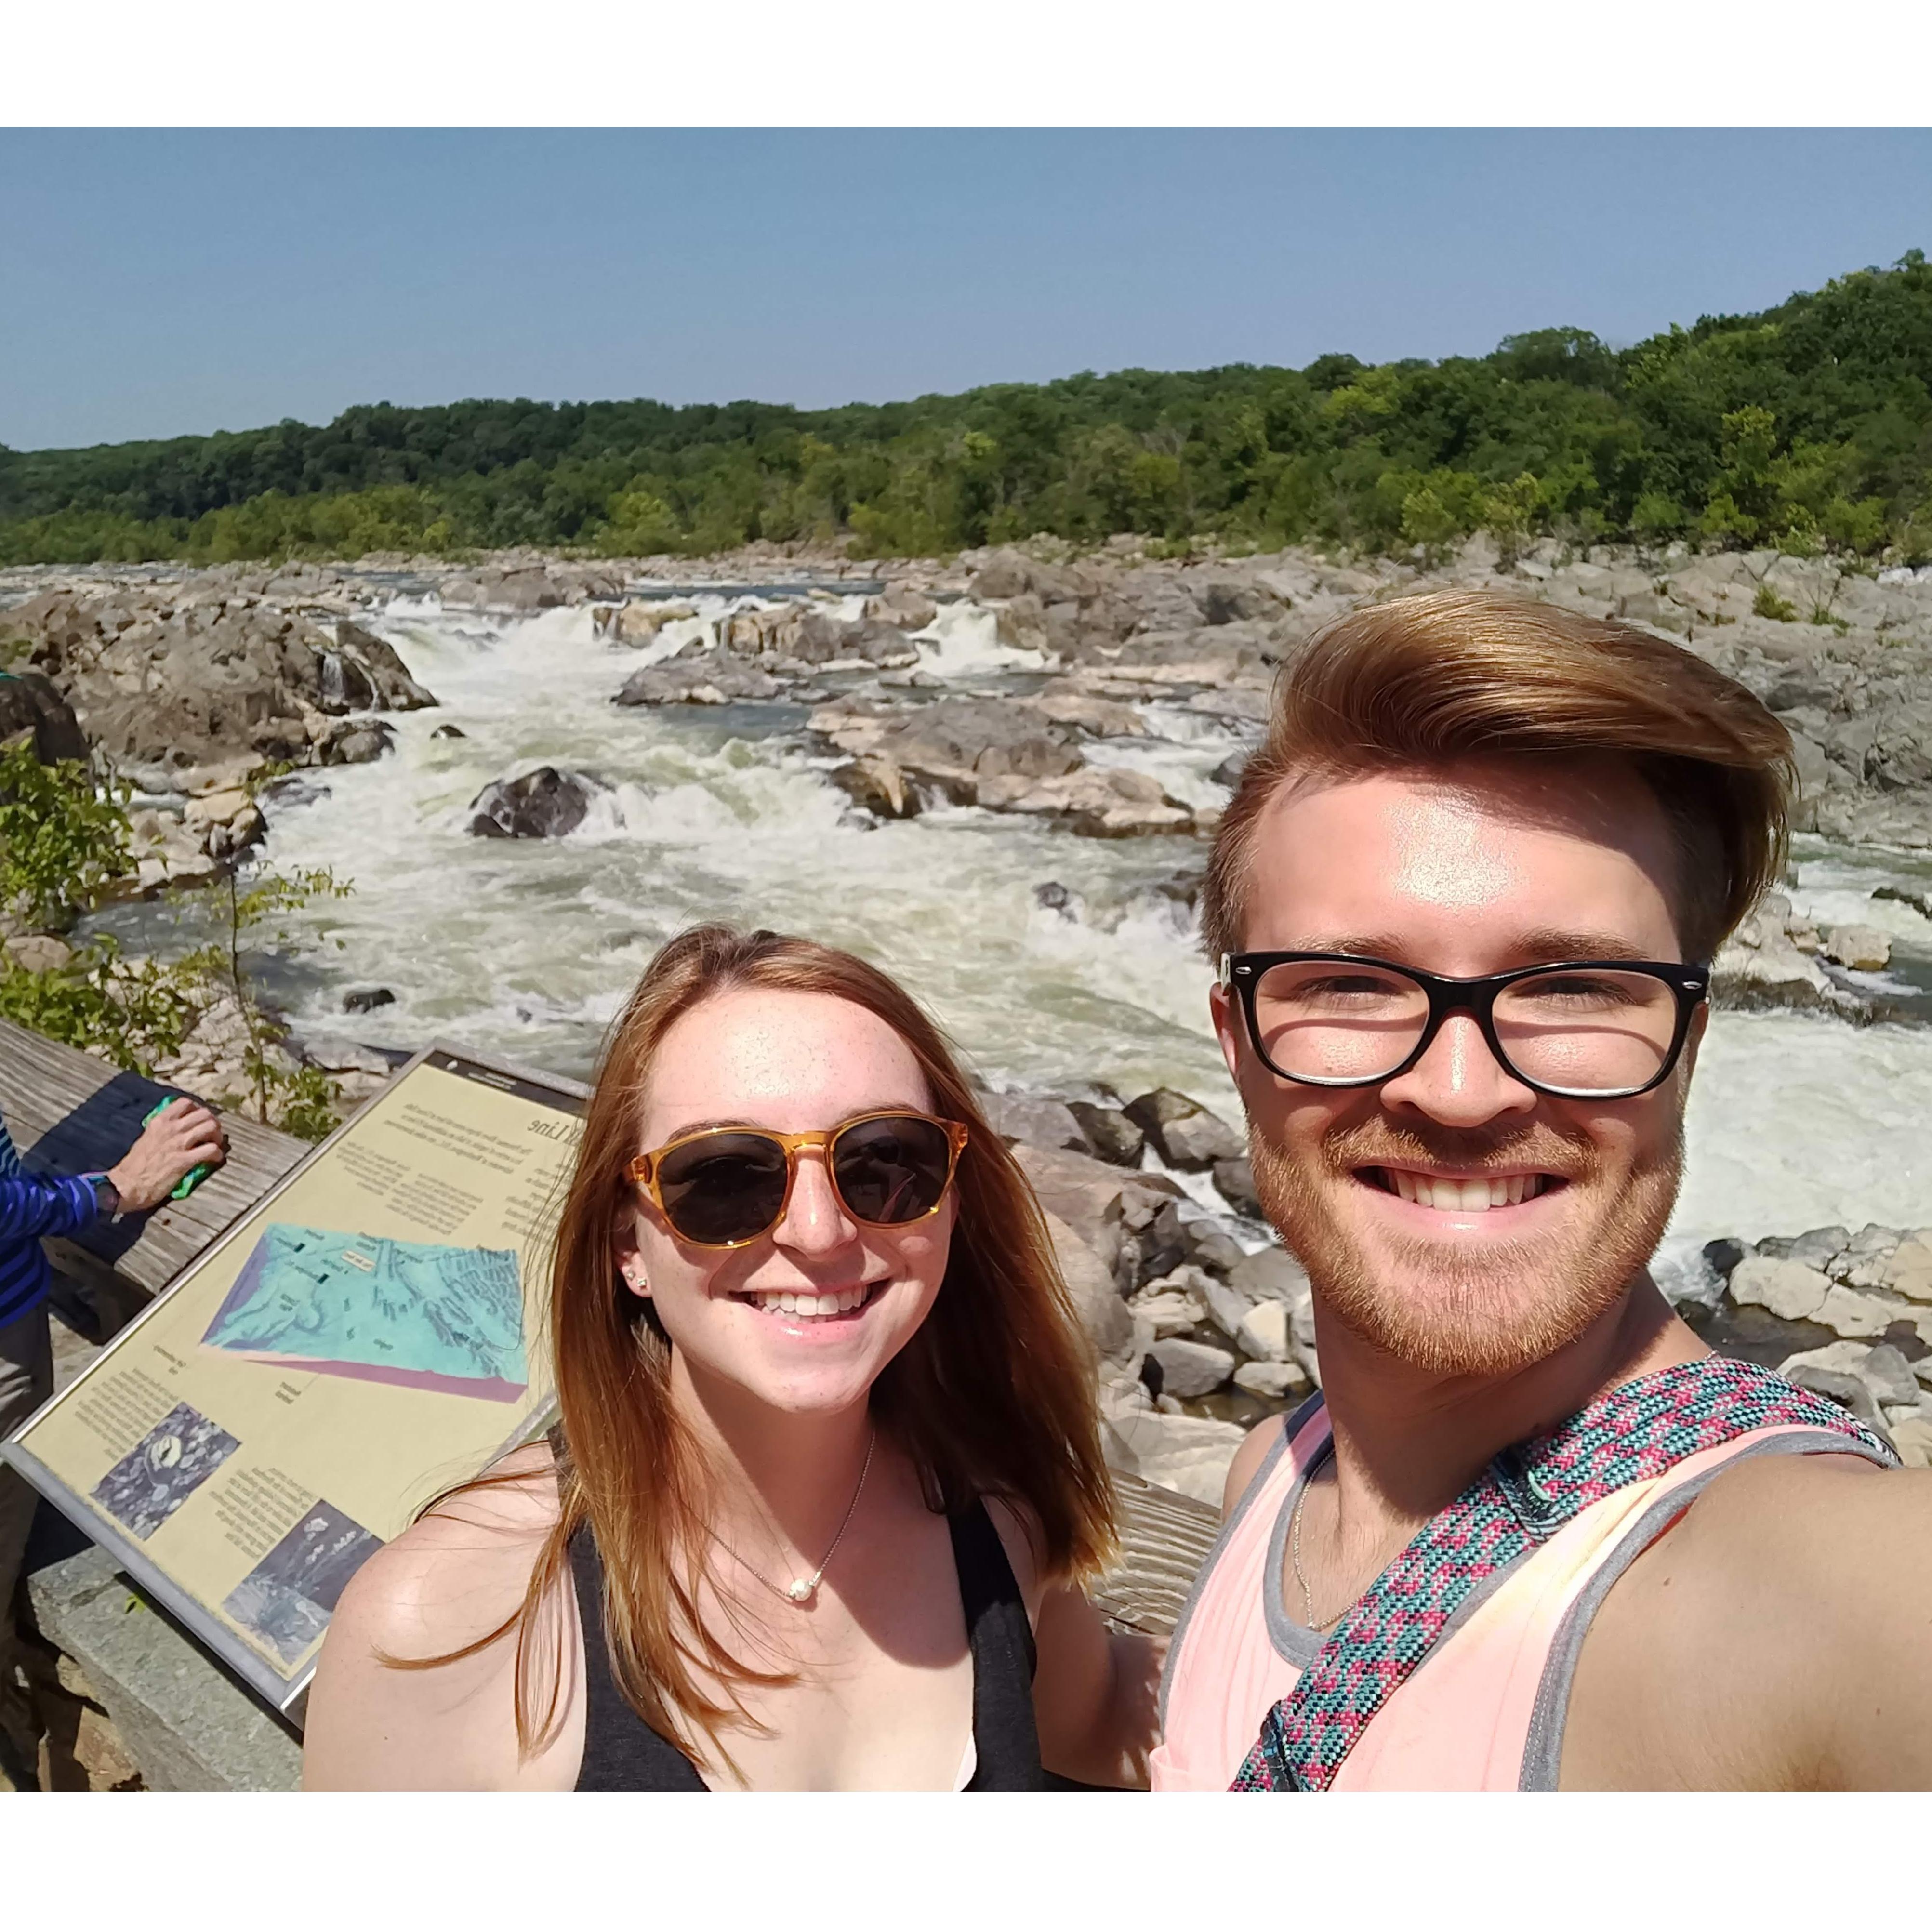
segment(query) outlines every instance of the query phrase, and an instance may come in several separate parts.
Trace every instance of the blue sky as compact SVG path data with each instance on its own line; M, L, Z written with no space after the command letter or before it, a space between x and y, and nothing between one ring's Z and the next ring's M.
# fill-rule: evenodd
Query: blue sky
M26 449L326 418L353 402L436 403L470 395L780 400L818 406L1136 365L1178 369L1239 360L1300 364L1334 349L1370 358L1484 352L1510 330L1570 323L1622 344L1697 314L1756 308L1848 269L1932 244L1932 133L1919 131L1025 130L92 131L0 130L0 442Z

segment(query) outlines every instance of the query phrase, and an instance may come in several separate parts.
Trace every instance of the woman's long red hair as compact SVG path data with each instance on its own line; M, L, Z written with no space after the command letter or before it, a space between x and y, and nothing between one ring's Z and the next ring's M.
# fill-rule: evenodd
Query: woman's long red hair
M560 1459L560 1510L537 1559L521 1608L501 1627L452 1659L517 1632L516 1706L520 1748L530 1754L554 1736L560 1714L562 1649L547 1622L568 1589L569 1540L587 1522L604 1561L605 1628L615 1680L645 1721L689 1754L700 1736L722 1754L720 1729L743 1718L742 1690L788 1681L784 1672L757 1669L743 1655L747 1621L734 1616L737 1643L707 1624L700 1604L730 1603L708 1578L710 1478L670 1398L670 1346L650 1303L628 1289L616 1260L636 1196L626 1166L640 1149L640 1114L656 1054L671 1024L706 1000L740 987L818 993L865 1008L890 1025L916 1056L938 1114L965 1123L970 1133L956 1173L957 1210L946 1276L926 1321L873 1385L871 1408L879 1430L912 1460L932 1509L952 1514L987 1496L1013 1504L1036 1534L1042 1574L1074 1579L1096 1569L1112 1548L1112 1492L1100 1449L1092 1364L1031 1186L982 1112L941 1034L918 1004L888 976L854 956L801 938L706 924L676 937L653 959L607 1040L555 1237L550 1277L550 1336L566 1450Z

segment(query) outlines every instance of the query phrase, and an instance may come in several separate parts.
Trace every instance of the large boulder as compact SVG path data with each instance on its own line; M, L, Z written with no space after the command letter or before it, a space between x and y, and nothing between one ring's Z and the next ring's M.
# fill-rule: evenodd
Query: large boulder
M38 671L0 671L0 742L32 742L36 758L43 764L87 759L89 748L72 708L49 678Z
M1045 1208L1066 1223L1108 1267L1121 1293L1130 1293L1151 1274L1166 1271L1148 1268L1143 1245L1162 1208L1182 1197L1179 1186L1166 1176L1126 1172L1065 1148L1040 1148L1024 1142L1016 1143L1012 1150Z
M1217 1162L1238 1160L1246 1153L1245 1139L1232 1127L1189 1096L1165 1088L1140 1096L1129 1102L1124 1111L1144 1131L1162 1159L1169 1166L1192 1171L1212 1168Z
M608 789L600 781L577 772L546 765L513 779L492 781L470 802L472 817L469 830L473 836L530 839L567 836L583 823L593 797Z
M88 742L148 784L171 784L181 772L244 754L312 765L348 712L413 709L436 703L386 642L348 619L321 622L305 599L292 609L216 572L175 584L152 583L47 591L8 614L7 627L28 640L29 664L59 689Z
M734 702L767 700L780 694L782 686L770 673L746 662L721 645L705 650L682 652L662 663L648 666L632 674L612 701L625 706L682 704L718 705Z

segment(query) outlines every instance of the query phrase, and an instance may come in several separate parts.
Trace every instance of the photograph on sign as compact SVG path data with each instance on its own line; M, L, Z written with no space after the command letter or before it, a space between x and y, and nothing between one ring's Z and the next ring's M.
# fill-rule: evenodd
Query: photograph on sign
M146 1312L6 1446L6 1456L263 1696L285 1709L304 1686L335 1605L361 1563L406 1526L423 1505L532 1431L549 1405L541 1312L548 1235L574 1150L583 1090L436 1046L420 1057L189 1266Z

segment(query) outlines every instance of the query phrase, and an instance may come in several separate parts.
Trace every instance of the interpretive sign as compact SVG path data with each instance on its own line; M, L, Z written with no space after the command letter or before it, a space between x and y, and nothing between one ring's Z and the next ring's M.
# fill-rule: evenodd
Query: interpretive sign
M422 1054L192 1263L70 1388L38 1412L0 1452L259 1693L284 1712L302 1695L335 1604L362 1562L407 1526L422 1505L532 1432L549 1408L541 1310L546 1245L575 1146L585 1090L575 1084L494 1064L440 1043Z

